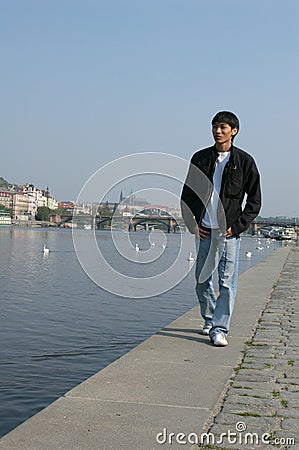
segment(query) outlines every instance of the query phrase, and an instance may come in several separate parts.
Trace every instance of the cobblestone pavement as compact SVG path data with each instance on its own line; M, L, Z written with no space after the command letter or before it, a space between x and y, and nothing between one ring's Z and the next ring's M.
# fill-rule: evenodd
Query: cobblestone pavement
M299 449L299 362L298 358L299 346L299 316L298 265L299 253L298 248L293 248L290 252L284 267L258 322L253 338L247 343L244 352L244 356L240 366L236 368L220 409L208 431L214 435L215 441L206 442L201 449L267 449L271 448L282 449ZM221 443L221 432L226 434ZM229 430L234 434L228 435Z

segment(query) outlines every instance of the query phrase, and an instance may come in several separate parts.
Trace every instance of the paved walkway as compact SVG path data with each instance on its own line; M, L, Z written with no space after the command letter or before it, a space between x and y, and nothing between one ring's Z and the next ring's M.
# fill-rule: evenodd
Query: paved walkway
M223 402L218 407L222 408L214 419L208 431L212 434L205 440L211 444L200 448L239 449L247 448L258 449L299 449L299 362L298 358L299 346L299 272L298 268L299 251L294 248L290 254L268 302L259 319L257 328L252 339L248 339L241 364L235 370L235 375ZM227 434L228 430L237 434L221 438L221 433ZM262 440L272 442L271 446ZM213 438L217 437L213 446Z
M198 333L202 325L197 306L177 319L168 326L98 373L70 391L39 413L2 438L0 445L1 450L129 450L190 449L204 430L213 423L211 430L216 433L233 426L241 418L250 428L258 424L263 432L268 425L279 428L282 434L293 426L294 416L290 415L282 422L283 414L290 409L296 415L296 409L292 395L296 396L296 377L294 373L298 367L295 354L297 330L287 316L298 310L299 305L295 305L294 274L290 275L296 254L292 253L278 284L268 305L269 311L264 313L253 341L252 337L261 314L278 279L289 253L289 249L281 248L240 276L237 299L229 337L229 347L218 348L211 345L209 338ZM253 387L259 396L243 396L254 390L245 387ZM247 400L250 407L237 402ZM224 405L219 415L214 415L222 406L225 397ZM225 396L235 374L229 394ZM251 342L246 347L246 353L244 357L245 342ZM242 444L233 448L247 448ZM264 414L262 418L251 414ZM267 395L260 395L268 388ZM276 419L273 413L280 414Z

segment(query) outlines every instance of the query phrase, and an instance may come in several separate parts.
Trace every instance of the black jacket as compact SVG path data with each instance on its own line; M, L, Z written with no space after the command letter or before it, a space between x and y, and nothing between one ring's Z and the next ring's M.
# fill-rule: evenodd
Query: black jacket
M260 211L261 201L260 176L254 160L248 153L232 145L231 150L230 158L224 169L222 179L221 190L219 196L221 200L218 207L218 219L219 227L224 231L231 227L233 235L236 236L245 231ZM218 154L215 146L198 151L194 154L191 160L189 169L182 192L181 199L181 204L182 214L186 225L191 233L194 233L194 228L195 224L200 224L205 212L211 196L213 188L213 176ZM246 194L247 196L244 208L241 207Z

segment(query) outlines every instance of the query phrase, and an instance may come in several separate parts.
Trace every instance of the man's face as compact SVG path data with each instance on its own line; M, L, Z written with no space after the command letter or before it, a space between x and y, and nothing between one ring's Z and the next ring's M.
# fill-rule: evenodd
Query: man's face
M212 131L215 142L221 144L227 143L232 141L233 136L237 135L238 130L237 128L233 128L228 124L223 122L221 123L216 123L212 125Z

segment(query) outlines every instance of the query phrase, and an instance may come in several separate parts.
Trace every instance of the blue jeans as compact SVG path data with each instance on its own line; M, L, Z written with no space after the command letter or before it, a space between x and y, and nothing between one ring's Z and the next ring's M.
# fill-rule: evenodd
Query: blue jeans
M212 337L219 332L226 336L229 330L230 322L233 310L237 288L239 255L240 239L235 237L226 238L217 230L212 230L208 238L200 240L196 238L196 242L198 249L195 274L196 278L196 292L200 306L200 311L205 324L211 326L210 335ZM213 281L213 274L217 269L218 273L219 295L217 299L214 288Z

